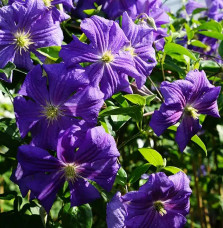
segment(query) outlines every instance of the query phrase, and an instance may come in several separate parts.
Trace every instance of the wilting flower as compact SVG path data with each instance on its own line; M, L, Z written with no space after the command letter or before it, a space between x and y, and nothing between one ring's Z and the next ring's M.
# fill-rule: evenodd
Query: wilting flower
M140 80L136 81L138 84L138 86L140 89L145 82L146 80L146 77L150 75L152 70L156 65L156 57L154 48L152 47L153 41L153 34L152 29L151 29L147 26L143 24L135 24L131 18L130 18L126 12L123 14L122 23L122 28L126 36L129 40L130 44L124 47L124 50L129 51L129 52L132 56L135 63L136 68L142 76Z
M17 67L25 68L29 70L34 66L30 57L30 52L36 53L37 48L57 45L61 45L63 38L63 34L61 29L59 23L54 23L52 19L51 12L47 12L44 10L38 8L38 4L37 0L29 1L30 4L25 7L25 5L16 2L11 5L2 7L0 11L0 68L4 68L6 64L10 61L15 63ZM11 77L9 80L4 74L0 74L0 78L7 81L11 81Z
M107 207L107 222L108 228L148 228L146 227L155 228L166 228L164 227L179 228L184 227L186 220L185 216L189 213L190 204L189 202L189 198L192 192L189 186L189 180L183 172L179 172L176 174L168 177L163 173L151 174L147 182L136 191L130 192L123 196L119 193L117 193Z
M152 117L150 124L151 127L158 136L159 136L169 127L175 124L179 121L181 121L176 133L176 141L179 145L180 151L183 151L190 140L201 128L199 121L199 114L205 114L210 115L214 117L219 117L219 115L217 103L217 99L220 92L220 87L216 87L211 84L208 80L204 71L200 72L196 70L188 73L185 80L178 80L172 83L168 82L162 82L160 90L164 97L165 101L161 106L159 111L155 111Z
M23 138L30 130L32 134L32 143L37 146L49 149L55 149L57 144L58 135L61 130L67 129L74 124L80 124L80 117L93 126L97 121L97 115L103 103L103 95L98 88L91 87L87 87L84 89L80 89L88 82L84 80L83 71L84 70L78 69L67 72L64 64L53 64L51 65L44 65L44 69L47 73L48 77L42 76L42 70L40 65L36 66L33 70L28 73L24 83L19 93L21 96L15 98L14 103L14 108L18 127Z
M72 67L79 63L87 62L91 64L85 68L91 84L98 86L99 84L101 90L105 95L105 100L118 91L122 91L131 92L127 75L134 77L137 80L141 80L141 76L137 70L136 70L132 55L128 51L124 51L123 48L129 44L128 40L122 30L116 22L96 16L92 16L91 18L83 20L81 24L81 28L90 41L89 45L81 42L77 37L73 36L73 40L70 44L63 46L60 55L68 67Z
M56 5L61 4L63 4L69 8L73 8L73 5L72 0L38 0L38 3L37 8L41 9L45 9L48 11L52 11L52 17L54 21L61 21L59 22L66 20L70 18L71 17L62 10L58 10L56 6ZM34 3L35 1L36 0L29 1L31 0L9 0L9 4L11 4L15 2L18 2L23 4L27 7L29 8L33 1Z
M19 164L11 179L19 185L24 197L30 189L32 196L38 199L48 213L56 197L58 190L63 187L65 181L69 182L71 206L78 206L82 204L88 203L100 197L98 190L88 181L93 181L102 187L107 191L110 191L112 187L118 170L120 166L117 162L117 157L120 155L116 147L116 144L112 136L106 133L103 127L97 127L90 129L84 134L79 131L73 131L74 137L69 133L70 129L61 136L58 142L57 149L57 158L52 156L45 150L40 148L27 145L20 146L17 157ZM80 144L76 145L76 140L80 140Z

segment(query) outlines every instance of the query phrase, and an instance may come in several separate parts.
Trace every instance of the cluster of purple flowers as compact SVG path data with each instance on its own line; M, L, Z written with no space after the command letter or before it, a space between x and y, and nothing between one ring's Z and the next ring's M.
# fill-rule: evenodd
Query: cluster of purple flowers
M102 5L104 12L112 19L122 15L122 21L121 26L115 21L96 16L84 19L80 25L82 31L86 36L89 42L83 43L74 35L72 42L66 45L62 45L63 37L60 22L70 17L64 12L54 6L63 3L65 7L72 8L72 1L58 0L10 0L8 6L0 8L0 68L4 68L9 61L14 62L18 67L30 70L14 102L14 107L17 123L20 133L23 138L31 131L32 140L29 145L20 146L18 153L18 166L11 179L19 185L23 196L31 191L31 199L37 198L48 213L56 197L57 192L63 187L65 181L69 182L71 206L77 206L91 201L101 196L92 182L96 183L107 191L111 190L117 173L120 167L117 160L119 154L113 137L106 133L102 127L96 127L98 114L105 100L121 90L132 94L128 76L134 78L138 88L142 87L156 65L156 58L155 49L162 50L166 31L161 25L168 23L169 19L160 0L149 0L95 1ZM185 174L181 173L168 177L163 173L158 173L150 176L148 182L136 192L130 192L123 196L118 193L108 206L108 227L149 227L178 227L182 227L186 221L185 217L189 211L189 197L191 193L188 180ZM161 135L168 127L182 121L177 131L176 140L182 152L192 136L200 130L198 114L206 114L219 117L216 100L220 91L220 87L215 87L208 81L204 72L191 71L184 80L178 80L172 83L162 82L161 91L165 99L159 111L155 111L150 124L156 134ZM62 46L59 54L64 62L48 65L44 64L35 66L30 57L30 52L45 60L37 51L37 47ZM74 11L82 10L93 6L94 1L83 1L79 0ZM13 79L0 74L1 79L8 81ZM51 151L56 151L57 157L53 156Z
M188 14L191 14L195 9L200 8L207 8L207 10L208 10L206 14L208 17L217 21L221 21L223 18L223 11L222 13L223 5L223 1L221 0L205 0L205 3L207 4L200 3L194 0L189 0L187 4L186 5L186 10Z

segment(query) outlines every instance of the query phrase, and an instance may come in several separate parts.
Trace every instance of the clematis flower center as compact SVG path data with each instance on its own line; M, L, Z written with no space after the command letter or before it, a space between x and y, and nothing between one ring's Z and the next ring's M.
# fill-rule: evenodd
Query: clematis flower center
M77 166L76 168L75 164L67 164L64 168L64 174L67 181L71 181L72 183L76 180L78 175L77 172Z
M46 7L50 7L51 5L52 0L43 0L44 4Z
M49 123L53 123L52 122L57 120L59 117L59 116L63 115L62 111L60 110L59 106L55 106L51 104L47 103L47 104L44 108L43 113L43 117L44 115L47 119Z
M155 201L153 205L155 209L161 216L165 216L163 215L167 214L167 212L164 208L164 204L160 201L156 201L156 203Z
M29 32L21 31L17 31L14 35L15 39L14 37L14 44L16 44L16 50L20 50L19 51L21 55L22 50L27 51L28 51L30 45L33 44L32 39L31 41L31 36Z
M191 106L186 106L184 110L186 114L190 116L194 119L198 119L199 115L197 112L199 111Z
M108 63L113 61L114 60L114 56L112 55L111 51L108 51L104 53L101 59L103 62Z
M126 48L125 46L124 51L128 51L132 56L136 56L138 54L135 53L135 49L133 47L129 46L127 47Z

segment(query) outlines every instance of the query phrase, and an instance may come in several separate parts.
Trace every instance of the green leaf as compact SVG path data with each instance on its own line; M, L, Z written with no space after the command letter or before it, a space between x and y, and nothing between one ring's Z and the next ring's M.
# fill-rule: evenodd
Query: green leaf
M189 40L191 40L192 39L194 35L194 31L192 31L190 27L186 22L184 25L185 27L188 39Z
M218 49L219 54L221 57L222 59L223 57L223 41L221 41L221 42Z
M207 150L205 145L201 139L196 135L195 135L190 139L195 143L202 149L203 149L204 153L205 151L206 157L207 155Z
M119 184L124 186L125 184L126 186L127 180L127 175L125 171L121 166L117 174L115 182Z
M112 110L108 110L106 109L102 111L99 113L99 117L102 117L114 115L126 115L131 117L137 121L138 122L140 122L142 120L143 112L141 107L137 106L130 106L132 107L121 108L117 108Z
M182 170L176 167L172 166L167 166L161 169L172 173L175 174L181 171L182 173L183 171Z
M18 194L14 191L10 191L12 192L8 192L1 194L0 195L0 200L9 200L14 199L17 195Z
M198 8L196 9L192 12L192 16L193 15L197 14L203 11L206 11L208 9L206 8Z
M123 96L128 100L134 104L140 105L141 106L145 106L146 102L146 99L140 95L136 94L130 94Z
M196 30L207 30L214 31L220 33L222 32L222 28L221 24L213 20L212 20L208 22L206 22L197 27Z
M91 208L89 204L85 204L77 207L70 207L70 204L66 204L61 210L60 213L62 220L62 227L71 228L90 228L92 227L93 219L92 212Z
M116 93L118 94L115 94L111 97L118 102L122 107L129 107L129 105L125 98L124 97L121 93Z
M177 72L179 75L180 76L185 76L185 71L178 66L178 65L174 63L172 59L168 56L168 58L165 58L165 62L164 65L165 69L169 69L169 70Z
M39 64L41 65L44 63L32 52L30 52L30 58Z
M178 44L173 43L170 43L166 44L164 48L164 52L168 55L171 56L175 54L181 55L185 55L192 59L192 60L196 61L196 58L194 54L190 51L182 46Z
M134 183L138 180L139 180L142 174L146 173L149 168L151 165L152 164L147 163L145 164L140 166L133 170L133 171L129 179L129 183L133 184Z
M204 61L200 61L200 69L203 70L217 72L219 72L220 68L219 64L218 64L214 61L210 60L206 60Z
M195 47L207 48L208 46L201 42L202 41L196 40L191 40L190 45L197 46Z
M219 33L220 32L208 31L201 31L197 33L210 37L220 40L223 40L223 34Z
M48 47L38 48L37 51L41 54L45 56L54 61L57 61L59 57L59 53L61 49L61 47L59 46L50 46L52 47Z
M3 69L0 69L0 73L4 73L8 80L12 75L12 73L15 68L16 70L16 67L14 63L10 62L9 61Z
M160 167L164 166L164 161L161 155L156 150L148 148L142 148L137 150L139 150L139 151L148 162L152 165L157 166L155 167Z
M152 101L158 96L154 94L152 95L150 95L145 97L146 99L146 105L149 106Z

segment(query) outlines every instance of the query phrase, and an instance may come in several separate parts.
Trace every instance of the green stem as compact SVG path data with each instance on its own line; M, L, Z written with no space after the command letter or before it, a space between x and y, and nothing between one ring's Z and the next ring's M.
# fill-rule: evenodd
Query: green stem
M131 141L138 137L142 132L141 130L140 132L139 132L133 136L128 140L122 143L118 146L118 150L119 150L129 143Z

